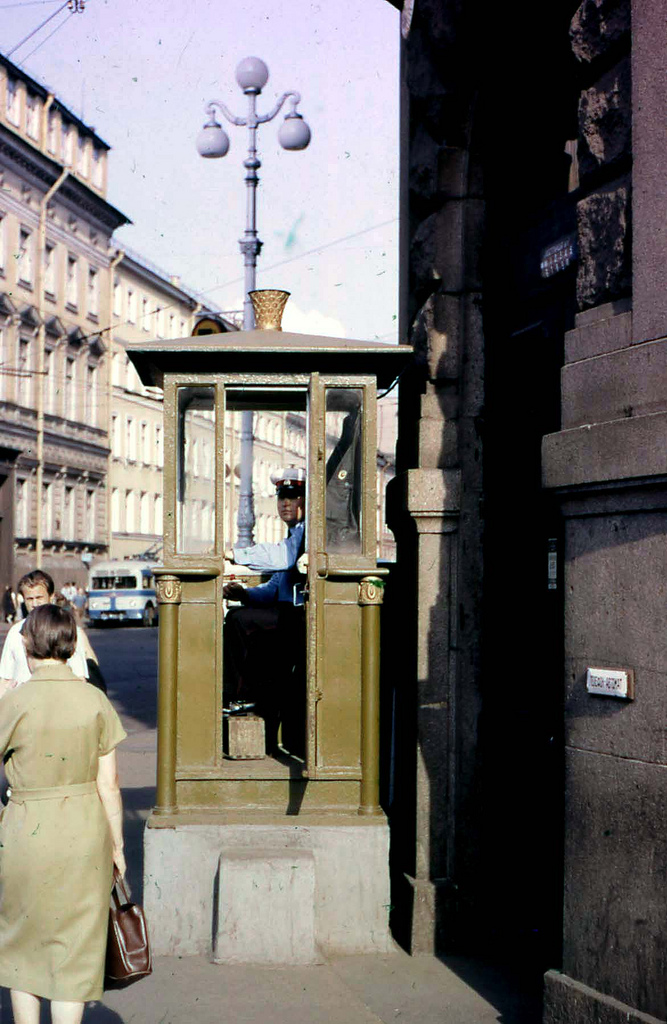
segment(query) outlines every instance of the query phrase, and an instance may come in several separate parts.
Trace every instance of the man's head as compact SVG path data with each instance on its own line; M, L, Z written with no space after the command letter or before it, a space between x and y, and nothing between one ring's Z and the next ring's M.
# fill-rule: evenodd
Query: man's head
M18 582L18 589L23 598L27 611L31 612L33 608L50 603L55 590L54 581L48 573L38 569L24 575Z
M303 520L305 513L305 470L292 467L272 476L272 480L276 487L277 503L279 517L290 527Z

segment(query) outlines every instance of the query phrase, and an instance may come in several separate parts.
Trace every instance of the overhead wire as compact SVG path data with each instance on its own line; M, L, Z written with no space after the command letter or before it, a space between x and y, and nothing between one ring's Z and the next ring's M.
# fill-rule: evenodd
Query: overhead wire
M61 22L39 43L25 57L21 58L23 64L40 49L66 24L67 24L75 12L72 10L65 19Z
M15 51L19 49L47 24L60 13L63 9L69 5L70 0L64 0L60 7L47 18L11 49L7 52L6 56L10 57Z
M396 223L399 218L393 218L323 244L314 249L293 256L266 267L262 268L262 272L267 272L278 267L318 253L356 237L369 233L374 230ZM170 309L177 308L177 302L168 303L142 315L138 315L135 321L123 320L105 327L101 327L78 339L80 343L124 327L132 327L137 328L145 320L159 313ZM240 277L231 281L223 283L201 293L201 297L205 298L213 292L225 287L228 287L244 279ZM224 316L226 311L209 311L214 315Z
M279 267L315 254L372 231L398 222L398 218L393 218L331 241L315 248L262 268L261 273L268 272ZM125 320L91 332L80 339L82 341L128 326L137 327L143 320L156 314L170 309L177 308L177 302L172 302L164 305L144 315L137 316L135 321ZM201 298L206 298L214 292L226 287L229 287L244 280L243 276L231 280L212 287L200 293ZM225 311L210 311L212 315L225 316ZM122 249L122 243L117 243L119 248Z
M264 273L298 260L309 256L318 254L327 249L380 228L385 227L398 222L398 218L391 218L393 219L373 225L369 227L334 240L307 251L285 259L265 267L261 267L260 273ZM231 280L215 286L203 293L205 295L222 288L229 287L244 280L242 275Z
M58 0L19 0L19 2L15 2L4 4L0 4L0 10L20 7L24 7L53 4L58 2Z

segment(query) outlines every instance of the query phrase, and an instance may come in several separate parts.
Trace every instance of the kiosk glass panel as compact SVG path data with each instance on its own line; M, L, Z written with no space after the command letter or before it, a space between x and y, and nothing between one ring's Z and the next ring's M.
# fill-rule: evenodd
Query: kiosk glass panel
M326 489L325 496L326 518L326 546L328 553L353 554L361 552L362 466L362 388L331 387L326 389L325 412L326 452Z
M177 551L181 554L212 554L215 550L216 518L215 453L215 389L211 387L180 387L178 391L177 511Z

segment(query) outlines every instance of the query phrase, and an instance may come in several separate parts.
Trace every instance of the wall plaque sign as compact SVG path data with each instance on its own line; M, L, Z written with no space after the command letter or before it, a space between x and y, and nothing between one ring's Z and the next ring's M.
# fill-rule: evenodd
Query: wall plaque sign
M629 700L634 699L634 673L632 669L616 668L587 667L586 682L587 691L592 694Z

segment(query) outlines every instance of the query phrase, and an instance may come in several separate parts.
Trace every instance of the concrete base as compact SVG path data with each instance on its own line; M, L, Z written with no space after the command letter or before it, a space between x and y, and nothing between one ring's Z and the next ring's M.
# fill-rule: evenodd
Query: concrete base
M229 964L310 964L320 962L315 945L315 865L312 851L303 849L286 850L249 848L229 851L221 854L219 863L217 911L213 939L213 962Z
M319 816L316 822L289 824L283 821L267 824L238 823L147 828L144 834L144 904L155 955L211 955L214 938L217 954L237 963L266 962L265 936L253 936L255 906L225 903L229 872L236 873L236 884L250 892L259 870L260 889L268 890L272 873L279 879L289 867L289 857L299 856L294 862L303 867L312 856L313 895L307 897L312 907L314 946L324 955L391 952L394 948L388 925L390 902L388 861L389 835L386 820L335 818L330 823ZM238 937L221 937L218 921L223 925L229 913ZM292 912L290 920L305 934L306 924ZM282 949L294 949L295 943L279 936ZM306 899L300 890L292 899Z
M635 1009L580 982L556 971L549 971L545 976L543 1024L612 1024L666 1024L663 1020Z

